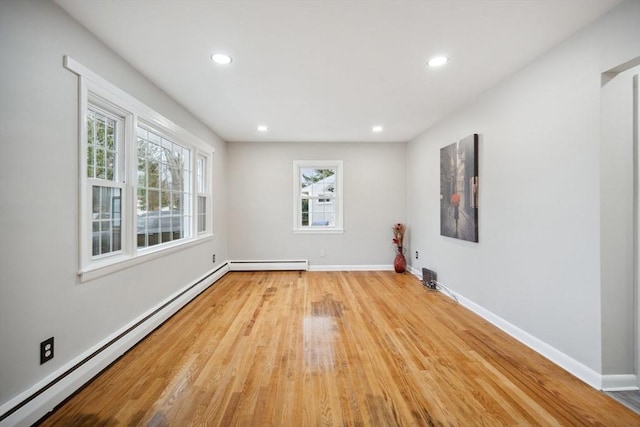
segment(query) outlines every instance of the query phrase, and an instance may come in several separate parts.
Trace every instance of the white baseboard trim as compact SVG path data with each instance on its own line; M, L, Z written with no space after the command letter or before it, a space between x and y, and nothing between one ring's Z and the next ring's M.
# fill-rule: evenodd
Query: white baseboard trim
M309 265L309 271L393 271L394 269L393 265Z
M412 266L408 265L407 268L408 271L412 274L419 278L422 282L422 272Z
M235 260L233 261L228 261L230 271L281 271L285 270L300 271L304 271L308 270L308 260Z
M281 271L285 270L304 271L391 271L394 269L392 265L310 265L307 260L234 260L228 262L230 271Z
M498 316L481 306L454 291L449 290L457 299L459 303L522 343L540 354L563 369L594 388L607 391L618 390L638 390L636 375L602 375L543 341ZM410 266L408 270L422 281L422 275L421 271ZM442 293L447 296L452 297L445 292Z
M470 300L456 293L455 294L461 304L516 339L570 373L594 388L602 390L602 375L583 364L534 336L510 323Z
M139 317L83 353L19 395L0 406L0 427L29 426L35 423L121 356L189 302L228 272L229 268L226 263L211 270Z
M629 374L627 375L602 375L602 391L628 391L639 390L638 383L638 376Z

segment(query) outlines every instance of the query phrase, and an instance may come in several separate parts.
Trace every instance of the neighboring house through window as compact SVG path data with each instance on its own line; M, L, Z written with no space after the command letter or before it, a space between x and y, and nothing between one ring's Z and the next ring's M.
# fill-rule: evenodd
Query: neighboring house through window
M342 199L343 195L342 180L342 161L294 161L294 232L309 233L343 233L343 207Z

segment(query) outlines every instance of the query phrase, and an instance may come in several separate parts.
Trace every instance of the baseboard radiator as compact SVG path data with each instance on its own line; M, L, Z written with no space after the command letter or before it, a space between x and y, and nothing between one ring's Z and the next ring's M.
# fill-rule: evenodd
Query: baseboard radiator
M243 260L241 261L228 261L230 271L304 271L308 270L309 265L307 260Z
M31 426L116 360L201 293L212 285L229 271L227 263L207 272L207 273L153 308L99 343L78 356L29 389L0 406L0 427L14 427Z

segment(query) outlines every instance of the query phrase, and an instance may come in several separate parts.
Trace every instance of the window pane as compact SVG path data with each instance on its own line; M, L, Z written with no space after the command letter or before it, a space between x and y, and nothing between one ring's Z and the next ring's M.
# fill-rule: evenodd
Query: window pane
M300 167L300 176L301 224L304 227L308 226L315 227L335 227L335 206L336 168L330 168L323 169L319 168L310 168Z
M304 226L308 226L309 224L309 199L302 199L301 202L301 225Z
M96 127L95 144L98 146L104 146L105 136L105 129L104 116L97 114L96 115Z
M206 159L201 157L198 159L197 172L197 193L206 193Z
M138 131L138 156L145 156L147 160L138 160L137 243L138 247L148 247L190 236L190 219L192 215L190 205L185 202L185 190L192 175L189 162L183 162L185 150L189 153L185 148L149 130Z
M178 212L183 212L183 194L179 192L175 192L173 196L172 202L175 210L180 211Z
M138 160L137 179L138 177L137 182L138 186L146 187L147 185L147 180L146 182L147 174L147 166L146 162L143 158L139 158Z
M121 190L118 188L93 186L92 191L92 256L98 256L121 250Z
M328 199L312 199L308 201L310 205L309 220L310 225L315 227L322 226L335 226L335 212L334 203L331 201L320 201Z
M170 189L171 187L171 177L170 168L165 164L161 164L160 167L160 185L162 189L166 191Z
M206 197L202 196L198 196L198 205L197 232L206 232Z
M114 150L115 148L115 124L112 120L105 124L107 125L106 132L106 145L109 150Z
M109 180L113 181L115 178L115 169L116 163L115 156L115 152L111 151L107 151L106 154L106 178Z
M91 110L87 110L87 140L89 144L94 144L95 130L94 128L95 124L95 112Z
M91 178L106 179L104 180L114 181L118 179L118 167L117 160L119 147L117 136L118 127L120 122L102 113L94 106L89 106L87 113L87 176Z
M310 188L314 190L320 191L320 189L324 189L328 186L335 185L335 177L336 169L328 169L306 168L300 168L300 180L301 188Z
M165 191L160 193L160 203L161 201L160 207L162 212L170 212L171 208L172 208L171 203L170 193Z
M145 211L159 211L160 207L160 191L151 189L150 188L147 192L147 205L144 207Z
M87 150L87 175L90 179L95 177L95 151L93 146L92 145L88 145Z
M182 191L183 184L183 180L182 178L183 174L183 170L179 168L175 167L170 167L169 170L170 177L172 185L170 186L172 189Z
M160 163L162 159L162 151L161 147L153 143L147 142L147 157L155 162Z
M154 161L147 161L148 171L148 184L149 188L160 188L160 164Z
M175 161L176 168L177 167L182 168L183 166L182 152L182 148L177 144L174 144L173 149L172 157Z

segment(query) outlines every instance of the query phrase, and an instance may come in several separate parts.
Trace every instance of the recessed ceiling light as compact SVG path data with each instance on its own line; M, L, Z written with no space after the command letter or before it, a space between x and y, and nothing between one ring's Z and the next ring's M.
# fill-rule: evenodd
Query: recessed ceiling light
M266 132L268 131L268 127L264 125L260 125L256 127L259 132Z
M449 61L449 58L445 56L438 56L431 58L427 63L428 66L433 67L437 67L441 66L445 64Z
M232 58L228 55L224 53L215 53L211 55L211 60L217 64L226 65L230 64L232 62Z
M372 129L372 131L378 133L378 132L382 132L383 128L382 126L373 126Z

